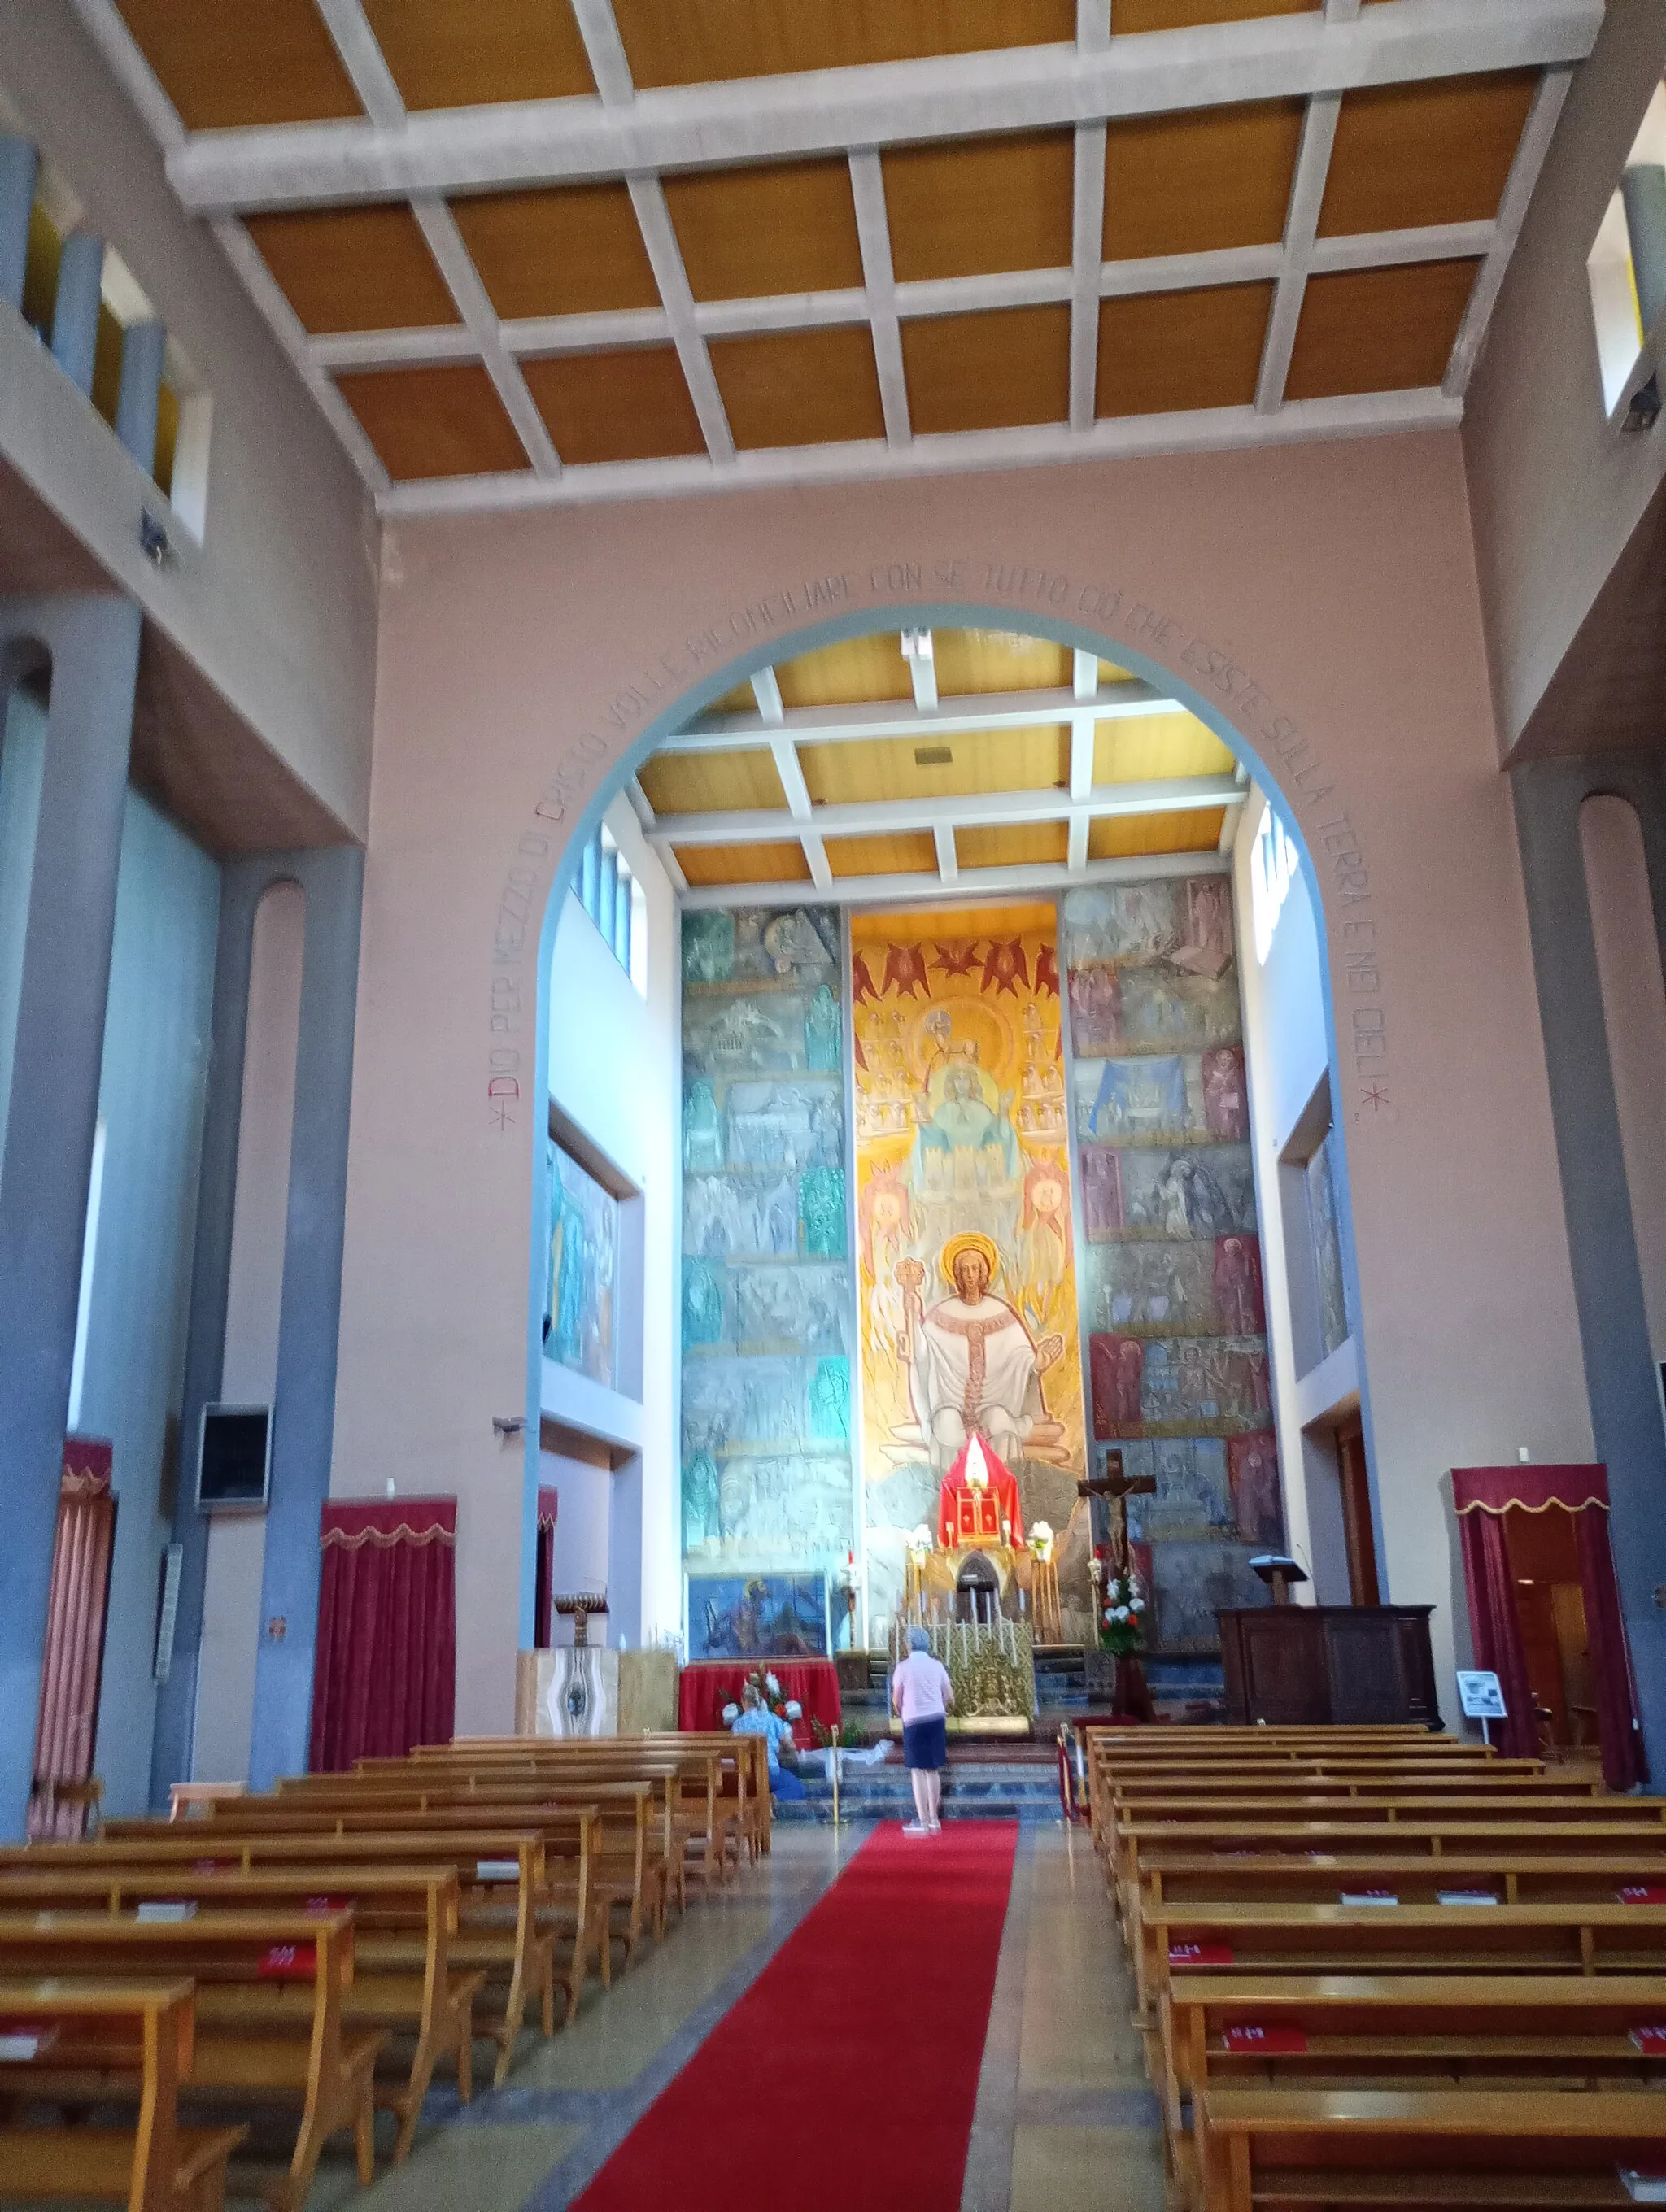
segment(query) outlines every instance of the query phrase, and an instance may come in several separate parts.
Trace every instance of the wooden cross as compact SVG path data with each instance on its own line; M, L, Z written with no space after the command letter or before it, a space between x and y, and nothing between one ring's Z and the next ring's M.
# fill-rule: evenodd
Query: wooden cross
M1105 1472L1101 1475L1091 1475L1077 1483L1078 1495L1087 1498L1104 1498L1110 1510L1110 1547L1112 1572L1120 1575L1128 1573L1129 1566L1127 1501L1129 1496L1155 1493L1157 1483L1153 1476L1129 1476L1125 1473L1121 1451L1109 1451L1105 1456Z

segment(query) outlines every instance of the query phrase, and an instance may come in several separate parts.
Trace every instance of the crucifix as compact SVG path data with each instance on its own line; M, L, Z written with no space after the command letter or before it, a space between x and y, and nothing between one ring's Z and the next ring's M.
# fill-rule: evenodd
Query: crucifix
M1152 1476L1130 1476L1125 1474L1122 1452L1114 1450L1105 1454L1104 1473L1077 1482L1078 1495L1091 1501L1103 1498L1107 1504L1111 1571L1119 1576L1129 1571L1127 1500L1130 1495L1155 1493L1157 1484Z

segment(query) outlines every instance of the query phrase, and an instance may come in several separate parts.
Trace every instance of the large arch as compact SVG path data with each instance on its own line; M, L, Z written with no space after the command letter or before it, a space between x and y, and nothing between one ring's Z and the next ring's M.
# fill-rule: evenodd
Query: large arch
M1050 603L1073 592L1049 588L1047 605L1022 617L1023 632L1124 666L1179 702L1219 737L1262 789L1299 852L1319 943L1325 1031L1334 1089L1340 1100L1341 1068L1329 957L1329 921L1310 840L1292 799L1310 797L1314 805L1346 820L1347 809L1335 784L1322 774L1310 794L1302 792L1300 763L1317 756L1286 718L1279 716L1246 671L1191 638L1179 657L1184 669L1192 653L1203 666L1184 675L1106 622L1075 619ZM1017 619L1011 606L981 599L898 600L801 624L714 663L684 691L649 714L622 754L612 760L587 803L566 825L565 840L551 862L538 941L534 1067L542 1081L547 1070L554 935L583 849L616 797L653 753L706 708L766 667L833 643L911 626L940 629L1011 628ZM522 1647L532 1642L543 1356L541 1328L548 1193L541 1124L529 1118L526 1134L532 1147L526 1328L526 1396L519 1611ZM1351 1205L1341 1207L1344 1265L1352 1310L1363 1317ZM1361 1363L1360 1415L1370 1449L1371 1422L1367 1366ZM1111 594L1087 584L1074 587L1076 597L1091 602L1097 617ZM1211 665L1225 678L1225 698L1213 695L1195 678ZM1294 770L1280 759L1280 745L1299 763ZM1378 1552L1383 1536L1373 1492ZM885 582L893 581L895 564L885 564ZM1175 626L1166 615L1158 619L1165 632ZM1245 712L1245 702L1258 702L1259 712Z
M818 639L964 616L1104 651L1189 702L1264 779L1316 885L1332 994L1389 1588L1436 1602L1437 1660L1446 1668L1468 1647L1462 1586L1442 1488L1444 1468L1513 1456L1589 1458L1591 1441L1509 787L1500 775L1459 455L1454 441L1411 437L1220 457L1014 471L901 486L822 487L398 526L386 552L332 1487L374 1496L389 1476L459 1494L459 1727L508 1725L518 1625L526 1442L500 1443L493 1423L531 1410L529 1321L541 933L557 870L625 765L747 670Z

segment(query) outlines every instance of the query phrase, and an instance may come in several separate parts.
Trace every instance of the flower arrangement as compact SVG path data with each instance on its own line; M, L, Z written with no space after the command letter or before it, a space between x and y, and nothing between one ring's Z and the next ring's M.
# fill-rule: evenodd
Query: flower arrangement
M1146 1601L1137 1577L1130 1571L1110 1574L1101 1592L1100 1645L1119 1657L1135 1654L1141 1649Z
M1029 1534L1030 1547L1038 1561L1045 1562L1052 1559L1055 1545L1055 1533L1050 1524L1043 1520L1031 1521Z
M802 1717L802 1705L797 1700L785 1700L780 1681L774 1673L757 1667L747 1674L743 1687L755 1689L763 1707L787 1723L795 1723ZM732 1701L724 1706L721 1717L726 1726L732 1727L742 1711L742 1701Z

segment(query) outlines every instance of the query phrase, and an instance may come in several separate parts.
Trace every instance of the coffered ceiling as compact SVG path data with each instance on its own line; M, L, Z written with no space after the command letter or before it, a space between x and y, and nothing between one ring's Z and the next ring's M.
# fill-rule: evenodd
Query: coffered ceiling
M388 512L450 510L1246 443L1452 423L1567 88L1602 20L1602 0L271 0L234 9L191 0L74 0L162 141L181 203L215 224L228 252Z
M1249 787L1228 748L1181 704L1114 665L1044 640L1002 631L873 632L766 669L694 721L643 764L629 793L643 829L687 904L721 903L743 889L749 900L798 902L808 893L851 903L934 895L1049 892L1080 882L1223 866Z

